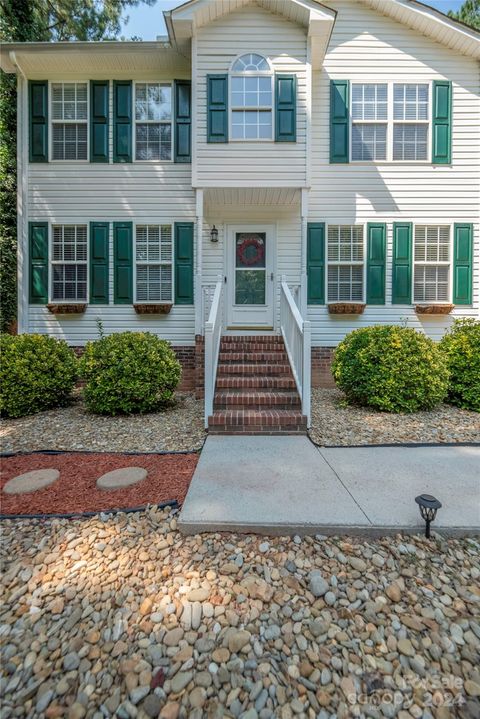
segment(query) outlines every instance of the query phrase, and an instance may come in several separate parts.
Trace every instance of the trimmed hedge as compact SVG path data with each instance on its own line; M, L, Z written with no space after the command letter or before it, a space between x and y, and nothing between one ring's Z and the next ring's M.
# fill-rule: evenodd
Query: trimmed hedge
M388 412L405 413L431 409L445 398L447 393L449 372L446 359L437 345L424 335L410 328L389 325L368 327L355 330L348 334L336 349L332 366L332 372L338 387L344 391L349 401Z
M110 335L88 343L80 362L80 372L86 383L84 390L84 398L88 409L94 413L110 415L144 413L157 410L171 399L181 377L181 366L169 343L148 332L125 332Z
M0 413L4 416L15 418L67 404L77 378L77 360L75 354L65 341L42 335L24 334L17 336L3 334L0 338Z
M450 373L450 377L447 400L451 403L460 407L480 412L480 322L472 318L456 319L451 328L441 341L440 346L446 357Z

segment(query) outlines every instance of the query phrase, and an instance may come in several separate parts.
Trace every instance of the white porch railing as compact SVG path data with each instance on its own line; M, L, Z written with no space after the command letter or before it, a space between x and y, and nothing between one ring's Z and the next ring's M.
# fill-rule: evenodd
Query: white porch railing
M205 323L205 428L208 428L208 418L213 412L213 405L218 361L222 330L223 326L224 304L223 298L224 294L224 287L223 278L220 277L215 286L210 308L208 319Z
M293 295L284 277L282 277L280 296L280 326L286 349L302 405L302 412L307 418L307 426L310 427L311 415L311 331L310 322L303 319L298 308Z

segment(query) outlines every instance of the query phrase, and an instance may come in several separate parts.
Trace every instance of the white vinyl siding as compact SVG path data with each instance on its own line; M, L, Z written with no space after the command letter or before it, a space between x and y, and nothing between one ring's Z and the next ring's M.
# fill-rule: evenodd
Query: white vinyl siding
M52 286L51 297L54 302L87 301L87 262L88 258L87 225L53 225L52 230L52 263L51 274Z
M363 226L329 225L327 232L327 302L362 302L364 294L364 231Z
M172 225L136 225L136 301L143 303L157 303L164 302L169 303L173 301L173 258Z
M451 229L449 225L439 226L416 225L414 229L414 302L448 302L450 298Z
M172 85L148 82L143 83L137 82L135 86L135 159L145 161L170 161L172 157Z
M50 110L51 120L52 160L74 161L88 159L88 83L82 82L53 82L50 87L51 106Z

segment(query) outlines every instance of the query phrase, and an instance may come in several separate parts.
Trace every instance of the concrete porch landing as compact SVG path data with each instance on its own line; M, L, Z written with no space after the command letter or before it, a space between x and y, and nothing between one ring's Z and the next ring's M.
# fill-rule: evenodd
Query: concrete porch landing
M443 504L433 526L434 530L455 535L480 533L480 446L317 448L304 436L208 436L179 518L181 532L190 534L207 531L255 532L265 534L328 534L337 533L377 535L400 532L423 532L424 526L413 498L420 493L434 494Z

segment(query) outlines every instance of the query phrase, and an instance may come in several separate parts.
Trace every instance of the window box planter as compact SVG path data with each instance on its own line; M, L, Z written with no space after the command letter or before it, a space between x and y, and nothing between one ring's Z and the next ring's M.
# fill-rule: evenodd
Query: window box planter
M415 305L415 311L417 314L444 315L449 314L454 308L454 304L425 304L421 305Z
M339 302L335 303L328 304L328 310L329 314L337 314L356 315L363 314L366 305L362 303L342 302L344 303Z
M59 303L50 303L46 305L50 313L57 315L72 314L82 314L86 311L87 303L67 303L63 304Z
M162 304L134 304L134 309L137 314L169 314L172 308L172 303L164 303Z

